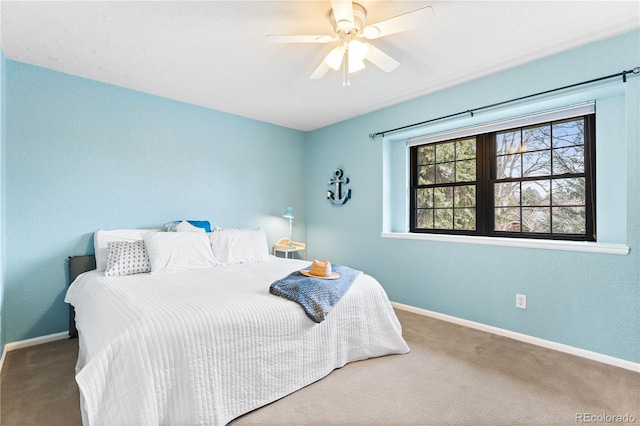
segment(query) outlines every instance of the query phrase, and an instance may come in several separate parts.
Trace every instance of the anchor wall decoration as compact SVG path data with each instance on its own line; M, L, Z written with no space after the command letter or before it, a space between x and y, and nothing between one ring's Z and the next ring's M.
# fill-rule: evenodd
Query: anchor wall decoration
M344 204L350 199L351 193L351 189L344 190L343 185L349 184L349 178L343 178L343 171L340 169L336 169L334 172L334 178L329 181L328 185L335 185L335 193L332 191L327 191L327 197L333 204L340 205Z

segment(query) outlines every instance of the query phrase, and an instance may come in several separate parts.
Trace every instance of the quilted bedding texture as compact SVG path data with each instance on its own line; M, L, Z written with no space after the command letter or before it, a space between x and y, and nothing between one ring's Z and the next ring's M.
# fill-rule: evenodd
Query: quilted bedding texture
M272 282L309 265L306 261L273 258L263 263L222 266L202 270L155 275L145 274L106 278L102 272L93 271L80 275L69 288L65 300L75 307L80 340L80 350L76 371L76 380L80 390L84 425L136 424L143 425L179 424L224 425L239 416L283 397L328 375L331 371L352 361L392 354L407 353L409 349L402 337L400 324L382 287L374 278L363 273L322 323L316 324L307 317L301 307L294 302L269 294L269 287Z

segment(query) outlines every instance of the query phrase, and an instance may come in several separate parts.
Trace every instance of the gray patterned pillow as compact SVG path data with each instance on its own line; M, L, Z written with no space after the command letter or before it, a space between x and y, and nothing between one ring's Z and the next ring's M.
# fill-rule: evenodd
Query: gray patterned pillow
M107 247L107 264L105 272L105 276L119 276L150 272L150 261L144 244L144 240L139 240L135 241L126 241L108 242Z

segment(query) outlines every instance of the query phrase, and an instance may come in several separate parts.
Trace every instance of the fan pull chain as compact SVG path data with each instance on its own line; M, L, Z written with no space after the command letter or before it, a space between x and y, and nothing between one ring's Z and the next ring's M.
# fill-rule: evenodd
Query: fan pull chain
M346 86L350 86L349 64L349 48L347 43L347 46L345 50L343 61L343 86L348 87Z

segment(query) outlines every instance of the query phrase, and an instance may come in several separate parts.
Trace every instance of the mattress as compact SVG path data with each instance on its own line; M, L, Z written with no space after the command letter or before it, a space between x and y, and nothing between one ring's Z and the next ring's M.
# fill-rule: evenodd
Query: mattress
M142 425L183 424L224 425L239 416L283 397L326 376L333 370L353 361L386 355L407 353L409 349L402 337L400 324L381 285L371 276L362 273L321 324L311 321L297 303L268 293L270 284L292 272L308 266L311 262L270 257L269 261L248 264L222 265L207 269L161 274L141 274L106 278L103 272L91 271L80 275L68 289L65 300L75 307L80 343L76 380L80 390L84 425L138 424Z

